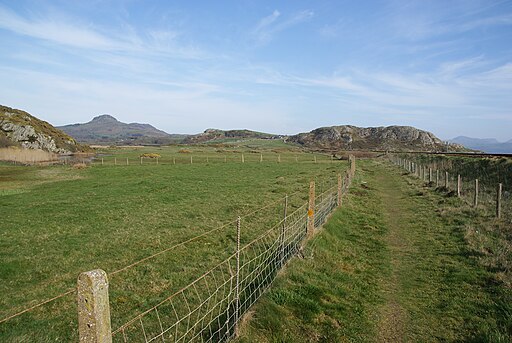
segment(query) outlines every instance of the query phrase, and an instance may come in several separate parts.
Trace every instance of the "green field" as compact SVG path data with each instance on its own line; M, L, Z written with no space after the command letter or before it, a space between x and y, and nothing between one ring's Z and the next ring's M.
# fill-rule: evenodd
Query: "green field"
M457 198L435 190L385 161L368 161L358 161L358 171L350 192L341 209L335 213L327 225L306 247L303 259L294 260L276 280L271 290L263 296L244 321L238 342L493 342L510 342L512 338L512 290L502 275L507 272L506 267L488 263L491 255L500 253L492 250L485 251L474 236L481 230L500 224L488 218L480 218L478 213ZM504 258L510 260L510 254Z
M336 183L337 174L346 171L347 161L331 161L329 156L317 155L317 164L312 154L270 142L255 141L243 144L210 147L114 148L100 150L104 165L97 159L85 170L62 165L49 167L0 165L0 208L2 219L0 234L0 319L8 316L75 287L77 275L81 272L101 267L110 274L132 263L197 235L222 226L226 226L189 244L176 248L130 269L110 276L110 295L113 329L189 282L235 251L235 220L238 215L242 215L242 243L247 242L282 218L284 195L289 194L289 210L293 209L307 201L309 181L315 179L319 193ZM10 342L31 341L77 341L75 294L71 294L0 324L0 341ZM128 158L137 161L143 152L160 154L159 164L155 159L145 159L143 163L113 164ZM242 152L246 163L240 163ZM190 155L195 160L190 165Z

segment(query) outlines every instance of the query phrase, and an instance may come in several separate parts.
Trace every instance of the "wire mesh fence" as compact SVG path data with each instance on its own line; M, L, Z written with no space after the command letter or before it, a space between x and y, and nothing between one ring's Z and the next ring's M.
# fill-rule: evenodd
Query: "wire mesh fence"
M240 247L240 233L245 223L239 218L237 222L237 249L235 253L180 290L174 293L161 302L129 320L114 330L112 336L113 342L224 342L236 335L238 325L242 317L272 283L281 267L298 252L308 236L308 221L312 219L316 230L327 221L328 217L339 204L340 197L348 191L351 177L348 172L340 182L335 183L315 198L314 217L308 211L309 202L304 202L288 215L287 199L286 198L282 219L264 233Z

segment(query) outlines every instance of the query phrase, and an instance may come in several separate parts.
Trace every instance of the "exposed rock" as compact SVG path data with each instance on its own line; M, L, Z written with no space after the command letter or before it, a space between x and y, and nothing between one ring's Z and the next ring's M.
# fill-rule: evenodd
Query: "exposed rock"
M347 125L341 126L323 127L314 130L308 133L302 133L289 137L288 141L294 142L310 148L329 150L337 149L346 150L400 150L405 151L409 150L424 151L442 151L446 150L446 144L438 138L432 133L407 126L372 127L364 128ZM463 146L449 145L450 150L464 150Z
M4 106L0 106L0 134L6 137L9 141L22 147L30 149L39 149L55 153L64 154L70 154L84 148L78 145L74 139L63 132L57 129L48 123L40 120L26 112Z

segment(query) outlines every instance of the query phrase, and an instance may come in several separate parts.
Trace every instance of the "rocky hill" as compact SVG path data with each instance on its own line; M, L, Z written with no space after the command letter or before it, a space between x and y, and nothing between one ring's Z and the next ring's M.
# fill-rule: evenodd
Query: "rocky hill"
M214 142L220 142L228 140L249 139L275 139L282 138L282 136L275 135L264 133L248 130L227 130L227 131L216 129L207 129L202 133L186 137L183 141L183 143L188 144L192 144Z
M148 144L168 144L183 139L185 135L171 135L148 124L130 123L124 123L109 115L101 115L94 118L89 123L68 125L57 127L80 142L91 144L121 144L125 145Z
M24 111L0 105L0 147L13 145L31 149L40 149L54 153L67 154L88 149L80 145L70 136L46 122L39 119Z
M308 133L302 133L289 137L287 141L296 143L309 148L327 150L382 150L405 151L445 151L447 147L445 143L438 138L432 133L407 126L372 127L364 128L348 125L339 126L325 127L316 129ZM451 151L458 151L465 149L459 145L453 144L448 147Z

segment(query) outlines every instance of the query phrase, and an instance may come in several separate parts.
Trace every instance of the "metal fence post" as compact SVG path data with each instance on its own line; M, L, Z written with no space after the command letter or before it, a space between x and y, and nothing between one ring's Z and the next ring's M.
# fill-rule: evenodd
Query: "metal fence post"
M240 283L240 247L241 225L241 217L239 216L236 223L237 227L236 258L236 275L235 298L235 321L234 326L235 324L234 331L235 337L238 336L238 324L239 320L240 302L240 295L239 291Z
M78 278L77 285L78 319L79 342L84 343L111 343L112 341L109 302L108 285L108 281L106 272L100 269L96 269L88 272L81 273Z
M501 217L501 209L502 191L502 183L499 183L497 189L496 208L496 216L499 220Z
M313 233L315 226L314 227L315 207L315 181L311 181L310 183L309 192L308 214L307 230L307 234L309 235Z
M475 185L474 202L474 207L476 208L478 205L479 187L479 180L477 179L475 179Z
M282 229L281 234L281 250L280 265L282 266L284 263L286 255L285 251L286 243L286 229L287 215L288 199L288 195L286 195L284 200L283 221Z

